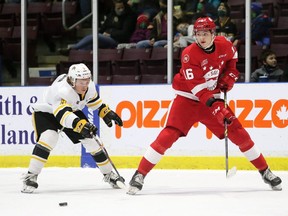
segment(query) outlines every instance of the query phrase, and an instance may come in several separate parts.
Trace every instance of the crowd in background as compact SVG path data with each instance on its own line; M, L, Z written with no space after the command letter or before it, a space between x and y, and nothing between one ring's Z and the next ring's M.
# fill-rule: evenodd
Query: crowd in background
M167 47L167 0L98 0L98 19L99 23L98 46L102 49L110 48L114 49L131 48L144 48ZM242 23L237 22L231 13L230 0L173 0L173 33L174 37L173 46L183 48L194 42L193 33L193 23L198 17L205 16L211 17L216 22L216 34L223 36L230 40L237 49L245 43L245 31L242 27L245 20L243 15ZM268 77L273 73L274 69L278 71L277 60L277 50L270 50L271 44L269 29L276 26L274 17L262 11L263 8L261 0L251 2L251 30L252 44L263 48L263 52L268 50L275 54L276 66L270 66L269 71L265 65L263 59L263 53L258 57L260 65L259 65ZM92 50L93 40L92 33L75 42L72 46L59 48L57 51L54 46L49 50L68 56L71 49L84 50ZM92 8L91 4L91 0L78 0L78 12L77 17L82 18L91 13ZM91 27L93 21L89 19L80 25ZM2 0L2 2L13 2L20 3L20 0ZM283 74L282 78L271 80L275 81L288 80ZM287 68L282 68L282 74L287 70ZM37 0L30 0L27 2L37 2ZM252 81L257 81L253 77Z
M167 47L167 0L112 0L110 1L100 1L99 3L102 13L99 14L99 29L98 40L99 48L140 48ZM245 43L245 33L244 29L239 28L230 13L231 11L229 4L229 0L196 0L192 1L180 0L174 0L173 17L173 27L174 37L173 46L183 48L194 42L193 33L193 23L198 17L205 16L211 17L216 22L216 34L223 36L230 40L237 49ZM286 68L280 69L277 64L277 51L270 50L271 43L269 33L269 29L275 26L275 18L262 11L263 7L261 1L252 1L251 6L251 34L252 44L262 47L263 53L258 56L260 69L264 72L264 76L271 77L270 81L286 81L288 78L283 75ZM73 46L68 49L59 49L60 53L68 55L70 49L92 49L92 35L88 35L79 41ZM275 54L274 63L267 68L265 61L263 61L263 56L267 51ZM255 72L250 80L256 82L260 79L255 79ZM277 80L275 77L274 71L277 71Z

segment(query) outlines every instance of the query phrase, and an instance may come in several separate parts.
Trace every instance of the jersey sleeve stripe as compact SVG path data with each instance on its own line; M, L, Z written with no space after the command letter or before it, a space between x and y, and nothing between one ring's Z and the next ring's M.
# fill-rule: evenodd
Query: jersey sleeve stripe
M68 111L72 111L72 108L66 104L62 104L56 108L53 114L55 115L53 116L57 116L60 111L64 109L66 110L69 109Z
M64 126L63 124L65 120L65 119L68 115L72 113L72 108L69 106L61 105L54 111L54 115L59 123Z
M198 93L204 89L207 89L207 83L203 83L201 84L200 84L194 87L191 91L194 95L198 95L196 94Z
M65 126L65 121L67 117L71 114L73 113L69 111L66 111L62 116L62 117L59 122L60 122L61 125Z
M95 110L100 107L101 103L102 105L102 99L98 96L100 95L96 95L96 97L91 100L87 103L87 107L92 109Z

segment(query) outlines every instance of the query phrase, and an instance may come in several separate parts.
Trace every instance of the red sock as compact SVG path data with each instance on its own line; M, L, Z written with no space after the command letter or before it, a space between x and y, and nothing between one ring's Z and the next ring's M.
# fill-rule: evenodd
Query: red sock
M256 168L260 171L267 169L268 166L266 161L262 154L260 154L260 155L257 159L250 161Z
M144 157L143 157L140 162L138 169L139 172L145 176L146 176L149 171L150 173L150 170L156 165L154 164L153 164L150 162Z

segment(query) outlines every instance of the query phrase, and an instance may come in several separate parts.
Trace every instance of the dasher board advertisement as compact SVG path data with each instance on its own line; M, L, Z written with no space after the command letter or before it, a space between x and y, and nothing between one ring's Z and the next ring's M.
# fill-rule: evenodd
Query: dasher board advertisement
M113 109L122 117L124 123L124 127L107 128L100 120L100 133L103 140L109 147L111 155L143 155L146 149L155 139L165 124L168 108L171 101L175 96L171 85L157 85L133 86L102 86L100 89L100 94L110 106ZM266 84L252 84L236 84L232 91L228 91L228 103L255 143L266 156L288 156L288 103L286 90L288 85L284 83ZM212 156L223 155L224 149L224 140L220 140L209 131L206 127L201 124L195 124L191 129L187 137L182 137L167 151L166 155L185 156ZM230 142L229 149L231 156L242 156L242 154L236 146Z
M100 119L100 136L112 156L131 156L135 155L142 156L146 149L157 136L165 124L168 108L171 101L175 96L171 85L108 85L99 87L99 92L104 102L108 104L112 110L116 111L122 118L124 123L123 127L107 127L105 123ZM266 156L281 157L288 156L288 127L288 116L287 83L264 84L236 84L232 91L228 92L228 103L235 112L236 115L250 134L254 142ZM31 155L35 142L31 116L32 112L31 105L42 100L42 95L46 87L1 87L0 100L0 155ZM224 148L224 140L219 140L208 130L201 124L196 124L191 129L187 137L182 137L167 151L167 155L184 156L223 156ZM81 155L81 145L72 145L65 135L61 135L57 145L50 155ZM229 152L231 156L237 156L241 154L237 147L229 141ZM97 111L93 116L98 119Z

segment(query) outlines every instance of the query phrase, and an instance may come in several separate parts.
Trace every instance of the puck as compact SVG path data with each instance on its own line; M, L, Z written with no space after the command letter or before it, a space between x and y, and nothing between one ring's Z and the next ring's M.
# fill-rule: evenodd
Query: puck
M63 206L61 207L66 206L69 204L66 202L62 202L58 204L60 205L58 206Z

